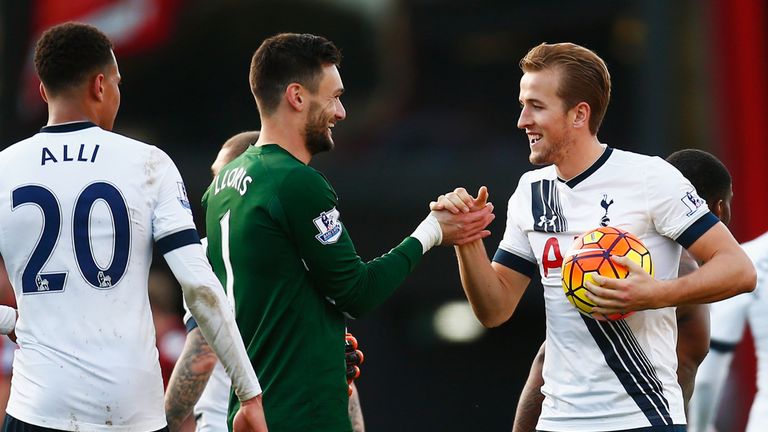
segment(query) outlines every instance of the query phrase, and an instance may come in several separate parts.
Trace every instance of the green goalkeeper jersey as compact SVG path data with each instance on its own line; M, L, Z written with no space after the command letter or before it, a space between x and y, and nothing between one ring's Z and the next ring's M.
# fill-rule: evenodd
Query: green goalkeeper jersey
M265 415L271 432L294 431L350 431L344 350L345 314L359 317L383 302L415 267L423 254L419 240L409 237L385 255L366 263L357 254L348 232L340 220L336 193L322 174L298 160L278 145L272 144L252 148L224 167L204 195L209 257L213 268L234 304L237 322L253 366L262 386ZM238 407L237 399L233 396L230 401L230 423Z

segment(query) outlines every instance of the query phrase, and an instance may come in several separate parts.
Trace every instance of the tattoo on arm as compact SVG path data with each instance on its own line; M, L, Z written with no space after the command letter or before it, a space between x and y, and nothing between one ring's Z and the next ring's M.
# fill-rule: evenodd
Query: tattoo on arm
M169 431L174 432L178 431L182 423L191 413L209 379L218 360L210 346L208 345L199 329L194 329L188 333L184 349L173 370L165 396L165 408Z
M365 432L365 428L362 411L359 398L359 394L355 385L352 382L353 392L349 399L348 410L353 429L353 432Z

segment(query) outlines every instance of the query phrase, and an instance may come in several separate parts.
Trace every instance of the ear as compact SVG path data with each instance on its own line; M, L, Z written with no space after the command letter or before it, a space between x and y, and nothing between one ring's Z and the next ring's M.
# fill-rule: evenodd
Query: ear
M98 73L93 77L89 83L89 92L94 98L100 102L104 100L104 85L105 75L102 73Z
M589 105L585 102L580 102L571 110L574 114L574 116L572 124L574 128L580 128L589 127L589 121L591 113L591 109Z
M48 98L44 87L42 83L42 81L39 85L39 91L40 95L45 102L48 103Z
M722 217L724 209L724 200L722 199L718 199L714 205L710 207L710 211L716 216L720 219Z
M290 106L295 110L300 112L304 110L306 104L305 89L301 84L297 83L291 83L286 89L285 94L285 98Z

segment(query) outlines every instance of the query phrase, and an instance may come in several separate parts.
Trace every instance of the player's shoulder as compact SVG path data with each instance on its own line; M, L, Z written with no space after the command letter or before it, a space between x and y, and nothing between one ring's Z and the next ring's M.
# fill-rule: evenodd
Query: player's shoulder
M324 174L310 166L302 164L291 166L287 171L282 184L283 187L297 188L314 188L318 187L322 188L326 188L330 187L330 183Z
M636 177L627 177L628 180L634 181L638 178L645 177L648 187L654 188L661 184L661 185L673 183L682 180L686 181L678 169L664 159L658 156L647 155L614 148L611 157L608 161L614 171L638 173Z
M523 185L527 185L538 181L545 180L557 180L557 173L555 169L554 165L549 165L544 167L536 169L530 170L521 175L518 183L518 187Z
M647 167L665 169L673 166L658 156L653 156L615 148L611 148L611 153L610 157L607 161L608 164L615 165L642 167Z

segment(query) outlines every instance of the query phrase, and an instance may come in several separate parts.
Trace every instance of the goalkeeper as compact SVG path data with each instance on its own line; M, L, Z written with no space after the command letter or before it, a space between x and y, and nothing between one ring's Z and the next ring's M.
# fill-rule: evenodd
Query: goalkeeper
M474 214L430 214L410 236L388 253L367 263L361 260L342 221L338 197L324 176L307 165L315 154L333 148L332 128L347 115L340 99L344 89L339 73L340 53L331 41L314 35L282 34L266 39L253 56L249 80L261 117L261 134L255 145L221 170L204 196L210 263L234 303L237 322L264 391L264 411L270 431L351 431L344 359L345 316L360 317L386 300L418 263L424 253L437 244L452 245L486 237L490 232L483 230L493 218L491 205ZM239 402L230 398L230 414Z

